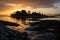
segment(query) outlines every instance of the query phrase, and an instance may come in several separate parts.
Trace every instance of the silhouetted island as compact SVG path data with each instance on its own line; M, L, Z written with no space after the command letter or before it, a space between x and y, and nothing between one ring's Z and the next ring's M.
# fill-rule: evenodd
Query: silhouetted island
M29 18L45 18L49 16L45 15L44 15L40 13L34 12L30 13L29 10L27 13L26 10L21 10L23 11L17 11L13 14L11 14L12 19L13 18L22 19L26 18L24 19Z

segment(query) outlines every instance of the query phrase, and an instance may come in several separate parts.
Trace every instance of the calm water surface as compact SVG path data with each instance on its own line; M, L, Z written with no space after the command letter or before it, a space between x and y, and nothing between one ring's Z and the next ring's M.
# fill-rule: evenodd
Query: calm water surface
M30 23L36 22L40 22L40 20L60 20L60 17L54 18L47 18L37 19L37 21L35 20L32 21L32 18L28 18L25 20L21 20L23 19L18 20L14 18L8 17L0 17L0 20L7 21L15 23L18 23L20 26L15 27L11 26L6 26L9 28L16 31L22 32L26 31L29 35L29 38L31 38L31 40L34 40L36 38L39 40L39 36L41 40L42 38L43 40L47 39L44 37L40 37L42 36L46 36L47 38L48 39L47 40L52 37L53 39L54 33L49 32L49 33L37 34L36 33L38 32L34 31L28 31L23 29L25 29L31 26L30 25L29 23L32 22ZM48 37L48 35L49 35L49 36ZM45 39L43 39L43 38L44 38ZM54 40L55 40L55 39L54 38Z
M14 27L12 26L6 26L9 27L11 29L18 31L26 31L23 29L27 29L25 28L29 27L29 23L25 22L29 20L28 19L24 20L21 19L19 20L9 17L0 17L0 21L1 20L10 22L17 23L21 26Z
M25 28L29 27L29 22L39 22L41 20L60 20L60 17L56 18L46 18L38 19L38 21L34 21L30 20L33 18L28 18L25 20L21 20L23 19L18 20L14 18L8 17L0 17L0 20L7 21L20 24L20 26L16 27L11 27L13 26L9 27L11 26L6 26L14 30L16 30L21 31L19 30L26 31L23 29L27 29Z

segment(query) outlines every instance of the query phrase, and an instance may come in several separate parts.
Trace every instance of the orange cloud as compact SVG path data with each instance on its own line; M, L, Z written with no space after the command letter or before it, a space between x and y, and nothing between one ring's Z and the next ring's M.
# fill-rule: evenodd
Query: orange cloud
M6 12L6 13L10 12L10 13L18 9L21 9L19 10L24 9L25 9L29 10L28 9L30 8L27 9L27 7L29 7L33 8L33 9L40 8L54 8L54 6L55 8L54 3L58 3L59 2L60 4L60 0L0 0L0 12L4 12L2 13ZM32 9L31 9L31 10L32 10Z

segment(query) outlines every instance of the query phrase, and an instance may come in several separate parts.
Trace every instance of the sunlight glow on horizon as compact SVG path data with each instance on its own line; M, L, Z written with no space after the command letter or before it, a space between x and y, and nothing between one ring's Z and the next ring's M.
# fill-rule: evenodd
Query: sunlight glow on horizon
M6 15L4 14L8 15L12 14L14 12L24 10L29 11L30 10L32 12L40 12L47 15L51 15L55 14L60 13L60 5L59 7L60 3L55 3L56 5L55 6L59 8L33 8L30 6L26 6L26 7L22 5L24 4L16 4L18 5L12 4L7 4L11 6L13 5L15 7L10 8L10 10L5 9L8 11L0 12L0 14L1 12L3 16L3 14ZM57 4L58 4L58 5L57 6Z
M14 9L10 11L5 11L5 14L8 15L12 14L17 11L26 10L26 11L35 12L39 12L47 15L52 14L50 15L54 14L55 11L55 15L57 13L56 10L52 9L54 8L47 9L49 8L41 8L33 9L29 9L27 10L27 8L23 9L25 8L21 9L23 8L19 9ZM3 13L4 15L4 12Z
M0 3L0 15L6 15L4 14L9 15L17 11L25 10L28 11L30 10L32 12L38 12L48 15L53 15L60 14L60 1L58 0L1 0Z

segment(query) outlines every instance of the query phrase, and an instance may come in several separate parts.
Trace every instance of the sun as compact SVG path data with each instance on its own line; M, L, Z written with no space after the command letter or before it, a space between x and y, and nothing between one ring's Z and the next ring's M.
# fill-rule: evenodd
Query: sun
M17 11L22 11L19 9L17 9Z

